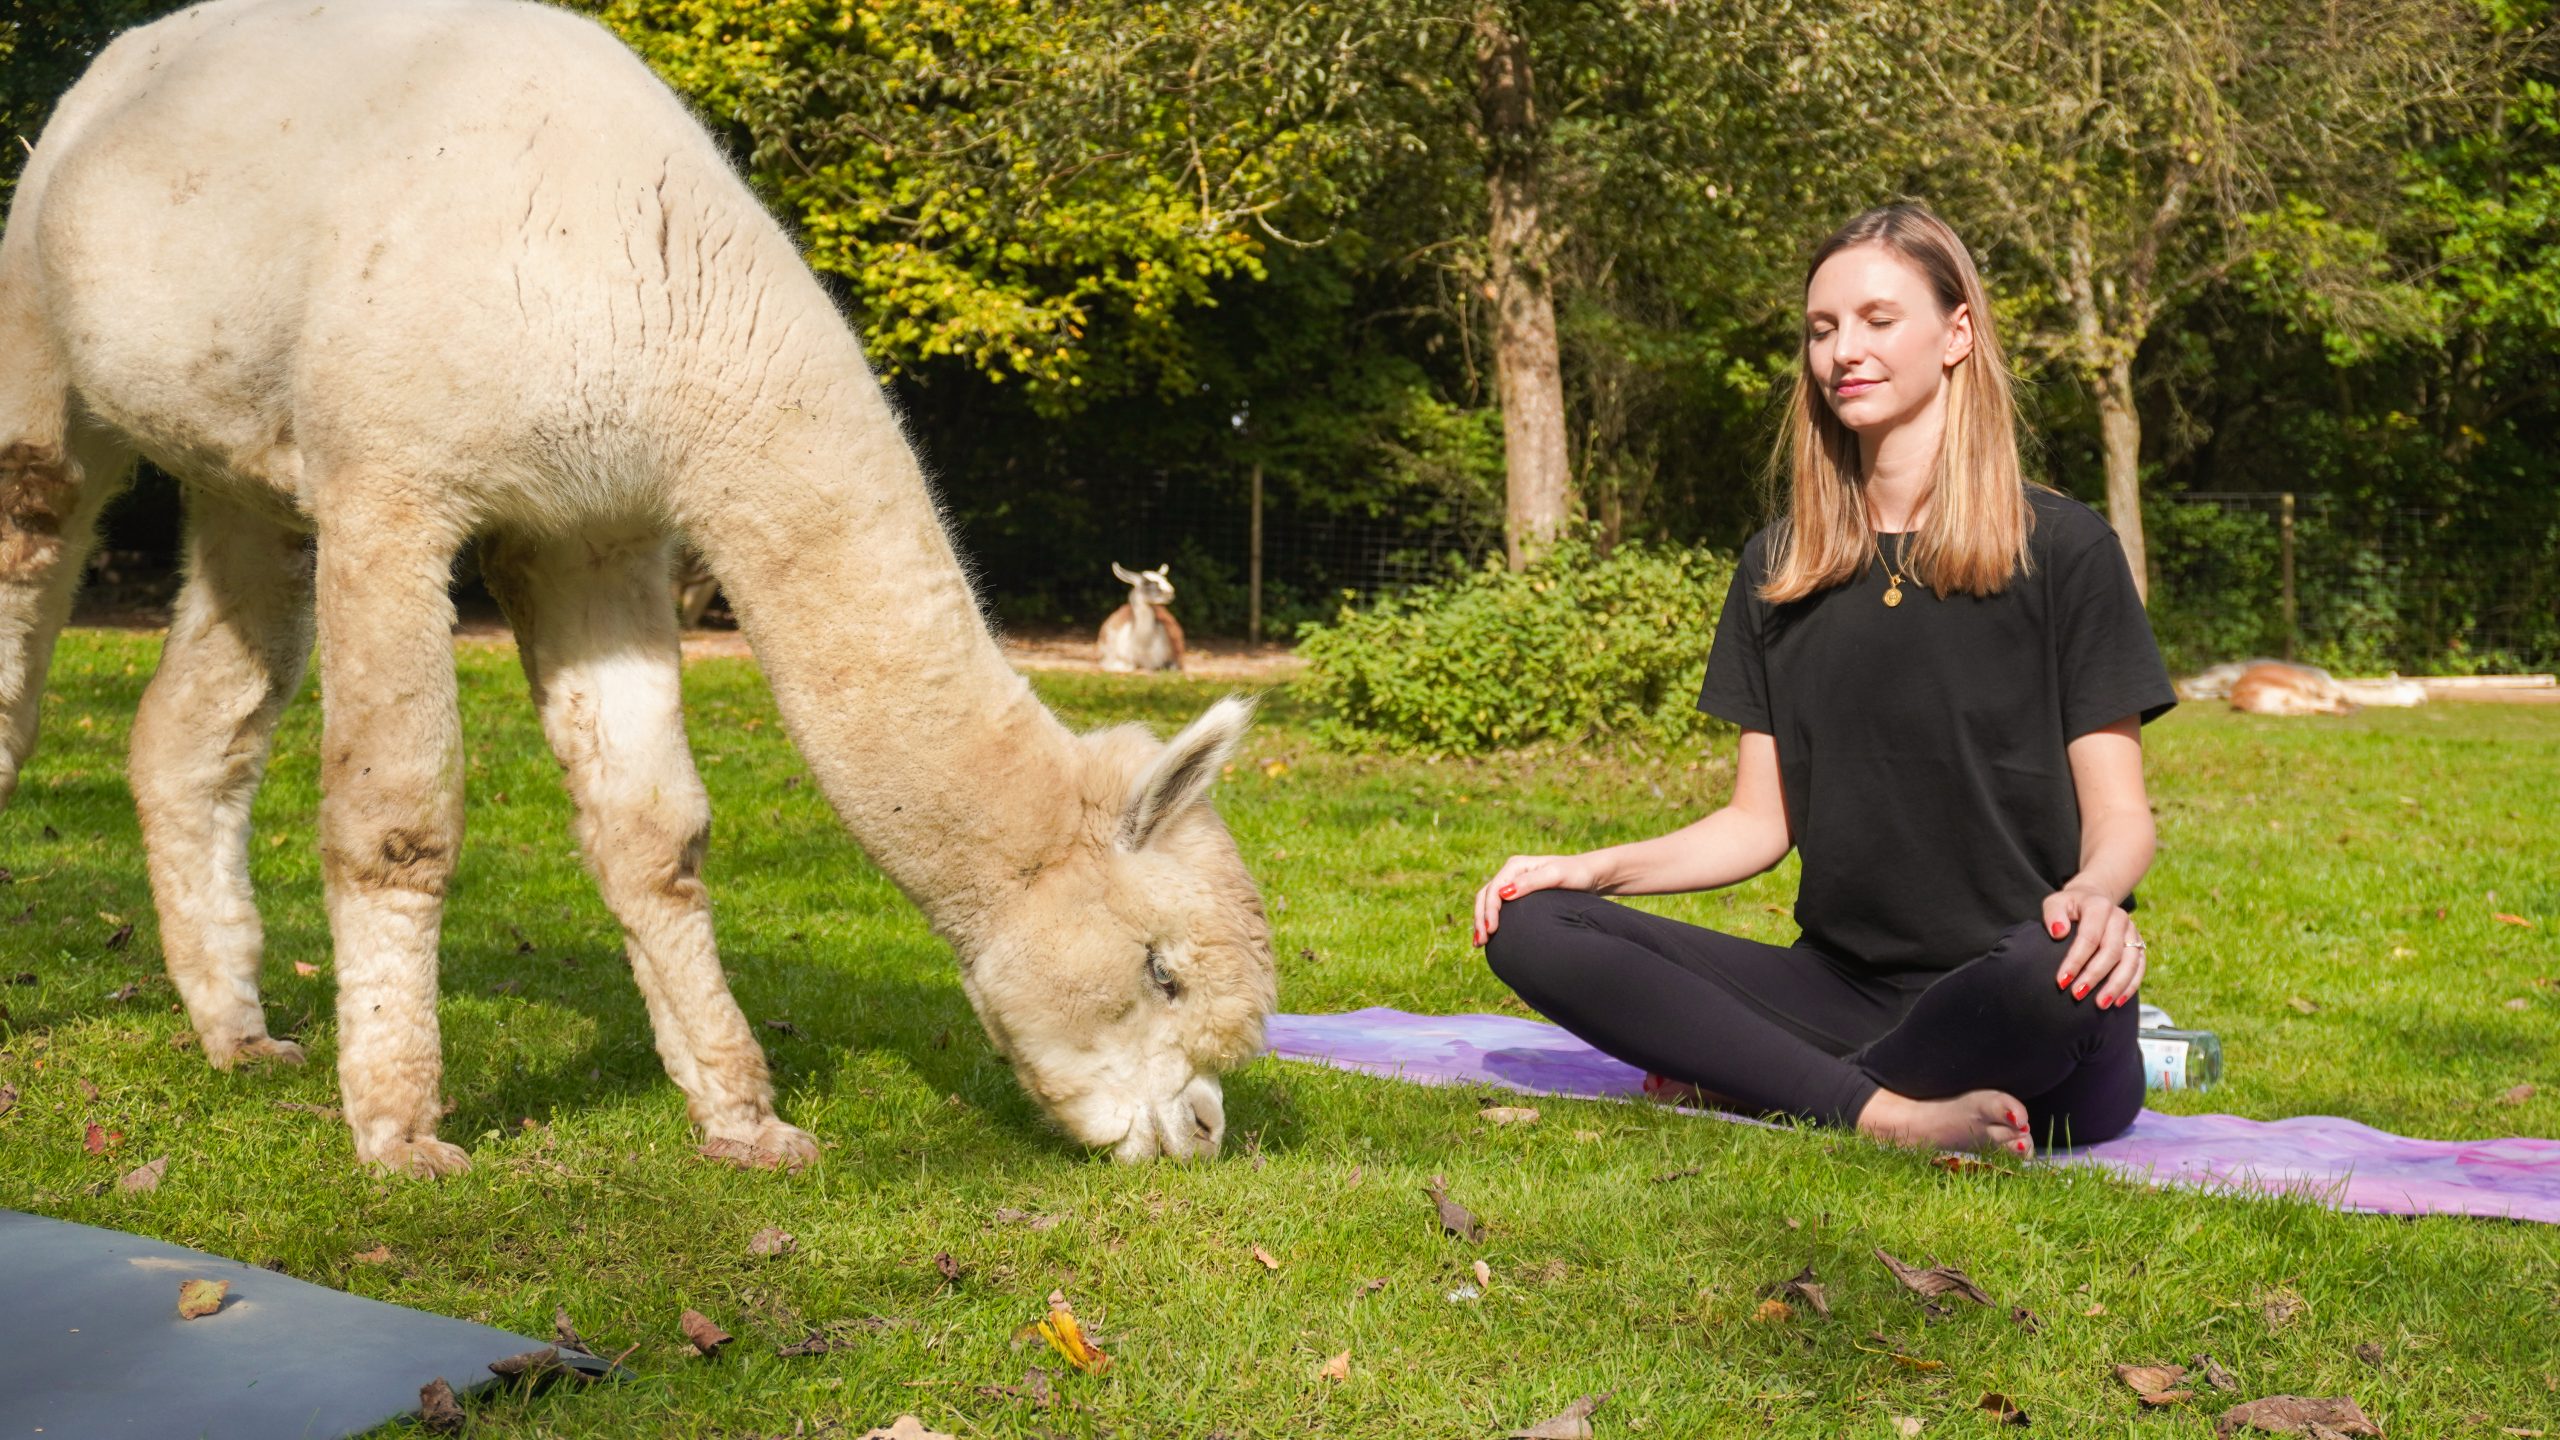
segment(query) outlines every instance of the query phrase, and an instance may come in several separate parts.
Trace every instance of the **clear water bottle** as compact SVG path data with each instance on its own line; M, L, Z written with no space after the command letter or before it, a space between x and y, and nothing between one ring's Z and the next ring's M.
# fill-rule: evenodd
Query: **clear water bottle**
M2139 1043L2148 1089L2210 1089L2222 1076L2222 1053L2218 1038L2212 1031L2178 1028L2166 1011L2145 1002L2139 1006Z

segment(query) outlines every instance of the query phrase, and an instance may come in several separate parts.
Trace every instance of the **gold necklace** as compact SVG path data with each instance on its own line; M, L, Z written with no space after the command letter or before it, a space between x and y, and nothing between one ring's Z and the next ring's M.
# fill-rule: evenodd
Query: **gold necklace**
M1880 565L1888 575L1889 585L1882 598L1884 605L1889 608L1899 606L1902 602L1901 584L1904 577L1896 572L1893 563L1886 562L1879 538L1874 541Z

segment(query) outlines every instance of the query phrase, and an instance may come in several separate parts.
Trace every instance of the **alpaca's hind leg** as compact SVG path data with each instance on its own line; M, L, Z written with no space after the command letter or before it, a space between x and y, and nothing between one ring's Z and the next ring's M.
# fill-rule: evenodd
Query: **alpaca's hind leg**
M434 1136L442 1107L437 952L444 899L462 836L462 770L448 582L460 535L425 506L347 498L369 476L342 476L319 520L315 602L320 648L323 713L320 826L325 896L337 963L340 1089L359 1160L391 1170L430 1176L468 1169L466 1153Z
M130 765L167 965L208 1058L216 1068L230 1069L238 1060L268 1058L299 1065L304 1057L299 1045L269 1038L257 988L263 936L246 863L249 820L276 724L300 682L312 642L310 556L306 536L225 501L195 493L189 497L186 573L161 661L136 714Z
M657 535L637 533L548 543L502 537L483 546L483 574L511 618L535 703L575 804L577 833L591 871L624 932L627 955L648 1008L658 1050L704 1135L794 1162L816 1157L811 1137L775 1117L765 1057L725 981L715 947L709 903L699 873L710 817L707 797L686 747L681 706L680 646L671 605L669 544Z
M27 406L0 394L0 808L7 804L37 740L42 696L56 639L68 616L93 540L97 515L130 480L135 456L120 438L88 429L65 434L61 421L62 396L58 393Z

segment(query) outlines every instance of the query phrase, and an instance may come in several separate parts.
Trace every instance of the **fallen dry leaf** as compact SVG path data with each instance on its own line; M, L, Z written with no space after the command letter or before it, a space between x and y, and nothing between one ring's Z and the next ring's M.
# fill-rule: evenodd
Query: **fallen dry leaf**
M1909 1440L1922 1434L1925 1425L1919 1418L1907 1416L1892 1416L1889 1420L1897 1435Z
M2371 1367L2378 1369L2385 1368L2386 1352L2384 1346L2374 1342L2364 1342L2354 1347L2354 1353L2359 1360Z
M1448 1196L1444 1177L1435 1175L1425 1189L1437 1209L1439 1221L1445 1233L1458 1236L1472 1243L1481 1243L1485 1236L1485 1226L1468 1209Z
M1993 1164L1971 1155L1953 1154L1939 1154L1930 1161L1935 1167L1956 1174L1970 1174L1980 1172L2002 1175L2009 1173L2005 1167Z
M1479 1110L1479 1118L1496 1125L1533 1124L1540 1119L1541 1111L1534 1107L1492 1106Z
M1099 1375L1108 1371L1113 1364L1112 1357L1099 1350L1086 1336L1070 1308L1054 1294L1048 1312L1037 1324L1038 1333L1080 1372Z
M1251 1256L1268 1270L1275 1271L1280 1268L1280 1262L1269 1253L1266 1248L1259 1244L1251 1246Z
M554 1315L555 1335L560 1346L576 1353L593 1355L593 1347L576 1330L564 1306L556 1306Z
M732 1337L700 1313L687 1308L680 1316L680 1331L700 1356L712 1356L723 1346L731 1342Z
M2174 1390L2187 1372L2186 1367L2172 1364L2141 1366L2118 1364L2113 1367L2116 1377L2139 1395L2150 1395Z
M2511 1106L2519 1106L2532 1099L2537 1092L2537 1087L2530 1082L2519 1084L2502 1093L2499 1099L2499 1103Z
M2010 1320L2031 1335L2038 1333L2042 1325L2040 1317L2026 1306L2013 1307L2010 1313Z
M91 1155L102 1155L123 1143L123 1131L107 1129L94 1122L87 1122L82 1146Z
M2536 922L2520 915L2502 912L2495 912L2492 917L2493 921L2525 928L2537 928Z
M1355 1301L1383 1289L1387 1283L1386 1277L1376 1277L1361 1282L1355 1289L1351 1298Z
M2191 1357L2191 1363L2207 1384L2217 1389L2236 1392L2240 1388L2238 1381L2209 1354L2199 1354Z
M1483 1259L1479 1258L1472 1262L1472 1271L1480 1287L1490 1288L1492 1277L1490 1266Z
M962 1277L963 1269L948 1252L938 1252L934 1258L934 1267L946 1282L957 1284Z
M856 1440L957 1440L945 1432L929 1430L915 1415L901 1414L887 1428L876 1428L866 1432Z
M1998 1392L1984 1392L1976 1402L1976 1407L1997 1423L2021 1427L2029 1426L2030 1422L2026 1412L2009 1397Z
M156 1158L128 1172L118 1180L119 1189L129 1192L155 1192L164 1176L170 1159L164 1155Z
M1594 1433L1590 1418L1614 1392L1602 1392L1578 1398L1557 1414L1526 1428L1508 1432L1505 1440L1590 1440Z
M1995 1305L1993 1299L1960 1270L1942 1265L1923 1270L1908 1265L1879 1247L1874 1252L1902 1284L1923 1297L1933 1297L1952 1292L1985 1306Z
M120 925L112 932L104 943L104 948L110 952L122 950L131 940L134 927L128 922Z
M2243 1427L2269 1433L2319 1435L2318 1427L2345 1436L2379 1437L2384 1433L2365 1416L2353 1400L2347 1397L2303 1397L2279 1395L2246 1402L2226 1410L2217 1422L2217 1435L2228 1436Z
M193 1279L182 1283L179 1294L178 1313L182 1319L195 1319L214 1314L221 1308L230 1286L228 1281Z
M298 977L305 978L316 977L321 973L321 969L318 965L302 961L294 961L293 967Z
M2305 997L2297 995L2288 998L2287 1004L2301 1014L2308 1015L2317 1013L2321 1007L2315 1002Z
M1782 1299L1769 1298L1761 1301L1754 1313L1755 1321L1766 1324L1784 1324L1794 1319L1794 1308Z
M796 1237L778 1228L768 1226L759 1230L752 1236L748 1246L749 1254L760 1257L773 1257L791 1254L796 1248Z
M356 1263L370 1265L388 1264L393 1258L393 1253L387 1245L379 1243L369 1249L356 1252L349 1257Z
M420 1390L420 1417L425 1428L440 1433L461 1433L467 1420L448 1382L441 1376Z
M1349 1375L1351 1351L1346 1348L1319 1364L1312 1372L1312 1378L1340 1383L1347 1380Z
M490 1362L488 1368L492 1373L510 1381L521 1379L537 1381L552 1372L567 1369L561 1362L558 1346L545 1346Z
M1800 1302L1825 1319L1830 1316L1825 1285L1819 1283L1814 1269L1809 1263L1793 1277L1763 1285L1761 1295Z
M84 1099L94 1102L100 1098L101 1092L95 1084L84 1077L74 1076L74 1083L81 1093Z

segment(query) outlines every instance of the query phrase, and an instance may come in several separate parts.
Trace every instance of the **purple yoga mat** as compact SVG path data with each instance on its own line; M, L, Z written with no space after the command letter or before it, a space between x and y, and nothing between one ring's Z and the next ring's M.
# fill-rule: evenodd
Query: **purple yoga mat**
M2172 1116L2146 1110L2124 1135L2102 1144L2037 1157L2033 1164L2093 1165L2145 1183L2289 1194L2337 1209L2395 1214L2460 1214L2560 1223L2560 1141L2520 1138L2451 1142L2408 1139L2332 1116L2258 1121L2227 1115ZM1422 1016L1380 1006L1334 1015L1277 1015L1268 1027L1268 1049L1276 1056L1429 1084L1489 1084L1528 1094L1626 1100L1641 1095L1642 1072L1593 1049L1556 1025L1503 1015ZM1751 1123L1717 1111L1683 1111Z

